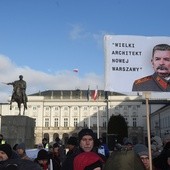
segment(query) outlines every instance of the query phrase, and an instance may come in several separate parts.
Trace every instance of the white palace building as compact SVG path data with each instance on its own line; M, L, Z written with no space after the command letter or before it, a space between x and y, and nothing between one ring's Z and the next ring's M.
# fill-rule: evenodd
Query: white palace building
M25 116L27 116L35 119L35 144L41 143L43 137L48 138L49 142L54 141L57 136L62 140L64 144L70 136L75 135L84 127L89 127L96 133L97 137L107 136L107 123L112 115L122 115L125 119L128 125L128 136L135 142L145 142L145 138L147 137L147 125L146 120L147 116L146 102L145 98L141 95L136 95L130 96L116 93L112 92L108 92L106 97L104 90L98 90L98 97L95 101L91 98L88 98L88 90L49 90L30 95L28 95L28 108L25 112ZM151 134L158 135L162 137L166 134L170 132L170 108L168 100L161 100L149 100L150 122ZM11 115L18 115L18 108L16 103L12 103L12 110L10 110L9 103L0 103L0 113L2 116Z

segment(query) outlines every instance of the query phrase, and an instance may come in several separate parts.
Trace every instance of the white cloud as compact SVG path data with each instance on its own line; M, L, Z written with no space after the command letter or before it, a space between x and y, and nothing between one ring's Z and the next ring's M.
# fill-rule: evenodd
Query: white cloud
M89 73L83 76L84 77L79 77L79 74L75 74L72 70L61 70L55 73L47 73L29 68L28 66L21 66L23 67L18 66L14 63L7 57L3 55L0 55L0 78L1 76L0 91L1 95L0 96L0 102L7 102L8 99L12 92L12 86L9 86L3 83L13 82L12 81L18 80L19 76L19 75L23 75L24 79L27 83L27 95L35 93L39 91L52 90L73 90L77 88L84 90L88 89L88 85L90 85L90 89L95 89L97 85L99 89L103 89L104 87L103 81L103 77L94 73Z
M73 40L85 38L89 36L89 33L84 30L86 29L82 28L84 27L78 24L73 25L72 23L71 27L72 27L70 31L70 35L69 33L71 39L73 39Z

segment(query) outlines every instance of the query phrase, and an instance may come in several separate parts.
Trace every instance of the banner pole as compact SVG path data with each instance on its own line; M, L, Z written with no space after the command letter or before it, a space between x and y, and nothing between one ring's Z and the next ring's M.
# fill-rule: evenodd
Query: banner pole
M150 127L150 116L149 105L149 101L150 93L148 92L143 93L145 94L146 106L147 121L147 129L148 143L149 158L150 166L150 170L152 170L152 161L151 146L151 142Z

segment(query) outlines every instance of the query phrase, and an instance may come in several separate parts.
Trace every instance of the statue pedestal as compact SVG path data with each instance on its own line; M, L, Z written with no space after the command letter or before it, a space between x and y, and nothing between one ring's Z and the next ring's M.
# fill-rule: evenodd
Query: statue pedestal
M26 148L34 148L35 140L34 142L35 125L35 121L34 119L27 116L1 116L1 134L3 134L4 138L7 142L8 143L12 146L13 146L17 143L20 144L18 143L24 142L26 146Z

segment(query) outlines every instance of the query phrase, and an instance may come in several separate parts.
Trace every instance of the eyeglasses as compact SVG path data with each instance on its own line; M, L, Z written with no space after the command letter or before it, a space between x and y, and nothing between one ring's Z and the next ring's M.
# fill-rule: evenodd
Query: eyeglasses
M149 157L145 157L141 156L140 159L143 160L149 160Z

